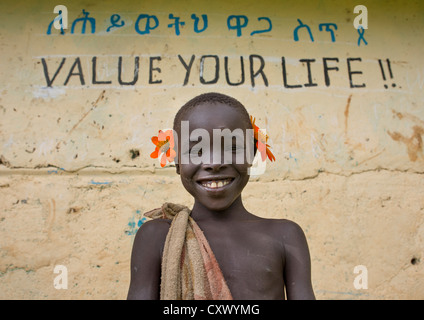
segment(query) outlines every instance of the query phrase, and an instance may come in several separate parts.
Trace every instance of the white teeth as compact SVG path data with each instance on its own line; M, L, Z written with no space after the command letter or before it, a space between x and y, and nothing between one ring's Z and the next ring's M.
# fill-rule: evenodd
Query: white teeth
M202 184L204 187L213 188L211 189L220 188L228 184L233 180L229 179L226 179L224 180L210 181L206 181L202 182Z

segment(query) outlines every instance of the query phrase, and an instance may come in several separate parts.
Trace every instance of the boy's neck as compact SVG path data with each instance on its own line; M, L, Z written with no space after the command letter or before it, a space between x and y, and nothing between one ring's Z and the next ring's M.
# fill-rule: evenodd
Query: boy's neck
M231 220L240 220L247 217L251 215L245 208L242 202L241 195L226 209L218 211L212 210L204 206L203 204L196 200L192 209L191 216L195 221L207 220L219 222L220 221L224 222Z

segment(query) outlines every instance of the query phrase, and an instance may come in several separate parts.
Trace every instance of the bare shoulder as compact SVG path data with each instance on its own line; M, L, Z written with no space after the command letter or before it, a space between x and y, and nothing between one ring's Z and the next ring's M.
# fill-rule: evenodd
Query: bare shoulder
M284 272L284 277L286 285L286 289L287 299L292 300L296 300L315 299L311 279L311 260L307 240L305 234L300 225L293 221L283 219L278 221L275 228L278 233L284 249L284 257L285 261Z
M258 218L258 221L264 223L269 229L278 232L282 233L281 232L290 234L295 233L299 233L299 232L303 233L303 231L299 224L291 220L285 219L276 219L262 218Z
M281 239L282 242L286 243L305 242L305 235L303 230L300 225L293 221L286 219L261 219L267 231L271 233L277 239Z
M161 253L171 224L171 221L167 219L153 219L155 220L150 220L141 225L135 236L133 247L134 245L133 255L137 255L141 253L151 252L152 253ZM136 250L141 247L145 250ZM146 247L149 248L146 252Z
M168 231L171 224L171 220L167 219L152 219L142 224L142 225L139 229L139 231L143 232L147 232Z
M131 258L131 280L128 295L128 299L159 299L159 285L162 254L167 234L171 223L170 220L160 219L156 219L144 223L138 230L134 240Z
M153 219L155 220L150 220L142 224L136 234L135 241L148 240L150 239L153 242L159 241L160 242L164 242L167 234L169 230L171 224L171 220L165 219Z
M260 232L267 235L276 241L280 245L276 247L283 249L284 276L284 280L286 287L287 298L291 300L297 299L301 300L308 299L315 299L311 279L311 262L309 250L306 237L304 232L299 224L293 221L286 219L264 219L258 220L260 227Z
M304 235L303 229L302 229L300 225L293 221L286 219L279 219L279 224L278 224L280 231L284 234L288 236L299 236Z

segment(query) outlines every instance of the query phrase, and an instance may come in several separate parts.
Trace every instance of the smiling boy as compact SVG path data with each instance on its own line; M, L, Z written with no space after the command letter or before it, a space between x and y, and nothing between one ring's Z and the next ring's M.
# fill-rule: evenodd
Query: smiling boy
M247 145L249 139L247 133L242 144L233 137L231 147L233 154L232 161L224 161L224 155L229 153L224 144L220 144L221 148L216 148L217 139L210 139L207 157L204 157L205 147L196 150L197 141L189 141L188 149L191 155L196 154L203 161L181 161L184 154L177 150L176 172L180 175L183 186L195 198L192 210L179 206L165 206L155 212L155 219L143 224L135 237L131 261L131 281L127 299L286 299L315 299L311 281L311 270L309 250L303 231L296 223L285 219L269 219L261 218L247 211L242 202L242 191L248 182L251 163ZM174 120L174 129L178 137L178 146L184 145L188 141L181 141L181 122L188 121L190 134L197 129L207 130L209 137L214 137L214 129L227 129L231 132L252 130L252 123L244 106L234 98L216 93L208 93L193 98L180 109ZM244 152L244 161L236 161L236 156L240 151ZM189 231L179 231L177 224L183 225ZM184 269L186 259L191 259L190 264ZM175 238L178 233L182 234L181 241ZM199 259L194 252L201 251ZM190 242L193 237L197 241ZM220 149L219 156L215 154Z

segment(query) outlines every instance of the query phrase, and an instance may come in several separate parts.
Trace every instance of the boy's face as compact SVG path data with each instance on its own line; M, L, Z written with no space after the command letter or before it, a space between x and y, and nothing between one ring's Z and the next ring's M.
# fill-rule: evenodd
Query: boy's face
M190 151L203 159L201 162L195 161L181 162L181 148L179 148L178 154L179 160L177 166L177 173L179 173L184 187L194 198L210 210L219 211L226 209L240 196L249 179L248 169L251 165L246 161L236 161L237 153L243 152L245 156L246 130L251 128L250 123L242 120L238 109L219 103L206 103L199 104L180 120L182 121L188 121L190 136L195 129L201 129L209 134L209 150L203 150L199 149L199 142L203 141L200 145L205 146L204 141L200 137L198 141L191 141L187 142ZM243 138L238 140L235 136L231 138L231 146L226 145L223 139L213 139L214 135L213 129L228 129L232 132L243 132ZM224 155L231 156L228 152L232 152L232 161L224 161ZM220 155L217 152L217 146L221 148ZM178 133L179 139L184 138L181 133ZM178 145L181 146L180 140Z

